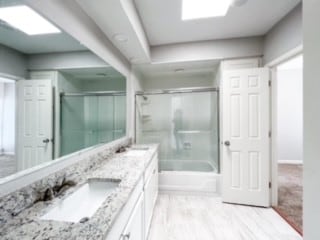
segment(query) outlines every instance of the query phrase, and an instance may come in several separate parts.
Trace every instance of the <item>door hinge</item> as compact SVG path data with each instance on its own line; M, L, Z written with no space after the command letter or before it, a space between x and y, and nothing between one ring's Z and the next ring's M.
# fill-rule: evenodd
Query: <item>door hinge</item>
M268 133L269 138L273 137L272 136L272 132L270 130Z
M268 84L270 88L272 83L270 79L268 83Z
M269 187L271 190L272 185L271 181L270 183L269 181Z

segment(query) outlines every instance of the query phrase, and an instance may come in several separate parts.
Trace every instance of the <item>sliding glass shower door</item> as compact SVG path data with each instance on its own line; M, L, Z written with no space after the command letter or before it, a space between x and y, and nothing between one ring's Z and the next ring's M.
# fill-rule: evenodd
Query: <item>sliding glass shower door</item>
M206 92L191 92L152 94L145 93L136 95L136 139L137 143L160 143L160 150L159 154L160 164L160 170L165 171L194 171L215 172L219 172L218 123L218 92L214 91L208 91Z
M60 156L62 156L82 149L88 147L96 145L100 143L107 143L126 135L126 110L125 105L126 99L126 95L107 95L103 96L79 94L61 95L60 136Z

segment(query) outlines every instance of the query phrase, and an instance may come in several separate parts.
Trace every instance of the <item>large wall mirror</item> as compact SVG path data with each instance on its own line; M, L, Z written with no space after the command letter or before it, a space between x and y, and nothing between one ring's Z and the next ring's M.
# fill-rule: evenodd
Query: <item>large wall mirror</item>
M110 142L126 135L126 78L113 68L91 52L78 42L25 5L20 1L0 0L0 179L28 168L59 158L86 148ZM27 21L17 21L22 14Z

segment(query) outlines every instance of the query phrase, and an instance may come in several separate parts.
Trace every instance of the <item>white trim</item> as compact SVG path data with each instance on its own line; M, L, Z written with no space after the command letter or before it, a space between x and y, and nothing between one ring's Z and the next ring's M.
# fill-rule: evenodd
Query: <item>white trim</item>
M297 160L278 160L278 164L290 164L297 165L301 165L303 164L303 160L299 160L299 159Z
M279 57L273 60L272 61L265 64L265 67L269 67L271 68L276 66L284 62L293 57L302 53L303 51L303 46L302 44L298 46L285 53Z
M271 159L271 171L270 175L271 186L272 186L270 191L271 197L271 205L273 206L277 206L278 204L278 162L277 164L278 156L278 141L277 137L278 133L277 118L277 83L276 85L277 77L277 71L276 67L272 67L274 68L271 68L271 112L271 134L272 132L271 139L271 150L270 148L271 154L270 153Z
M21 77L12 75L0 72L0 77L5 78L16 81L24 79Z
M282 63L298 55L303 53L303 46L302 44L294 48L277 58L270 62L264 65L265 67L269 67L271 70L271 128L272 133L271 142L271 198L271 206L278 206L278 156L277 137L278 133L277 126L277 71L277 66Z

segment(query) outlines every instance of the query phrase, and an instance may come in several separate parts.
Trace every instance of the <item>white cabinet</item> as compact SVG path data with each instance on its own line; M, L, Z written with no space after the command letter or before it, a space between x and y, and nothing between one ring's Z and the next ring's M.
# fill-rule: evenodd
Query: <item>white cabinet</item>
M155 155L149 164L144 172L143 176L137 184L130 197L122 210L113 226L107 236L105 240L142 240L147 239L154 208L157 199L158 193L158 157L156 153Z
M153 214L154 207L157 199L158 193L158 161L157 157L158 156L154 157L148 169L150 169L149 174L145 175L146 181L145 179L144 194L144 215L145 235L145 239L147 239Z
M143 238L144 231L143 220L143 194L142 194L139 199L135 206L135 207L123 232L120 237L120 240L142 240Z

